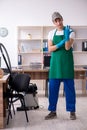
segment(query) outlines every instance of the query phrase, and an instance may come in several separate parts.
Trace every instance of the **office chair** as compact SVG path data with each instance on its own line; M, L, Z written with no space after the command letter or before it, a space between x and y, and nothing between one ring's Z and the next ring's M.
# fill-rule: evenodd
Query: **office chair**
M11 76L9 79L9 88L8 86L6 93L6 96L8 100L8 111L7 122L8 125L9 121L9 117L11 117L12 119L11 107L13 107L13 111L15 115L15 111L14 106L13 104L17 101L20 100L21 105L23 109L25 112L27 122L29 122L27 112L27 108L25 104L24 93L26 93L27 92L30 80L30 78L28 74L16 74L16 75L13 81L10 81L11 79L10 80Z
M13 118L12 117L11 107L12 109L13 107L13 111L15 115L14 103L19 100L20 100L21 105L23 109L25 112L27 122L29 122L28 118L27 111L28 110L25 104L25 97L24 99L25 93L27 93L29 86L30 80L30 76L27 74L16 74L18 73L14 74L15 75L17 76L14 76L13 81L11 76L10 74L9 81L9 86L8 84L7 89L5 93L4 94L4 98L8 99L7 100L8 105L7 106L8 110L7 121L7 125L9 122L9 117Z
M3 58L6 64L9 74L10 74L9 79L7 90L8 91L4 92L4 98L7 98L8 104L7 109L8 107L8 111L7 124L9 123L9 117L11 117L12 119L11 106L13 106L13 109L15 115L14 105L13 105L15 101L16 102L18 100L20 100L21 104L24 108L25 113L27 122L29 121L28 118L26 106L25 104L24 93L27 92L29 86L30 80L30 76L29 74L19 73L13 73L12 71L10 59L8 53L6 49L2 43L0 43L0 50ZM5 52L7 57L6 56L5 58L4 52ZM6 59L7 58L7 61Z

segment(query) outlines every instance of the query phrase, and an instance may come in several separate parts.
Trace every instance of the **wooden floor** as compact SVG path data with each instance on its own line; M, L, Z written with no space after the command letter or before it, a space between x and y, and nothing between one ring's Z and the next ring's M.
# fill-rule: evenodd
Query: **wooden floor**
M75 120L70 120L69 116L69 112L66 112L65 103L65 97L61 96L60 94L59 99L59 100L57 108L57 117L58 115L57 119L48 120L44 120L44 118L48 113L47 106L48 108L48 98L47 98L42 94L41 93L38 97L39 103L39 107L41 108L34 110L30 110L28 111L29 123L26 122L25 114L22 110L22 112L17 112L16 110L16 114L14 117L14 114L12 119L10 119L10 122L8 126L6 126L6 130L21 130L19 129L24 130L87 130L87 96L77 96L76 101L77 102L76 105L76 111L77 119ZM18 105L17 103L16 105Z

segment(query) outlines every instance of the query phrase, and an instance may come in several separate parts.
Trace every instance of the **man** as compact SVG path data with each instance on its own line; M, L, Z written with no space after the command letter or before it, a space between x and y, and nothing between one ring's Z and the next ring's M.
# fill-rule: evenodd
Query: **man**
M74 65L73 58L72 47L75 35L75 34L69 26L64 27L63 24L63 18L59 12L54 12L52 15L52 20L56 28L53 30L49 32L48 39L48 48L49 52L51 52L50 70L49 73L49 105L48 109L50 112L45 118L46 120L51 119L53 119L57 117L57 113L56 113L58 97L59 93L60 83L63 82L64 84L64 89L66 100L66 110L70 112L70 119L74 120L76 119L76 115L75 112L76 110L75 106L76 102L76 98L74 84Z

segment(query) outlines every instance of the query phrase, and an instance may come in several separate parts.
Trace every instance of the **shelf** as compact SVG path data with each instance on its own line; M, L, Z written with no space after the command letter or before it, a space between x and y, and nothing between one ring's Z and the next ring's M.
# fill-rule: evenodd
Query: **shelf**
M81 25L77 26L79 25L75 26L74 25L69 27L73 28L74 30L78 29L76 30L81 29L79 30L83 29L87 29L87 26L83 26Z
M87 54L87 51L73 51L74 54Z
M42 51L44 50L44 46L48 41L48 35L49 31L53 30L54 28L55 30L55 26L18 26L17 31L18 29L18 41L17 39L18 45L18 55L21 55L22 57L22 65L20 65L20 67L23 66L26 68L29 68L30 63L33 62L40 62L41 64L41 68L43 68L43 57L46 56L51 55L49 54L52 54L47 51ZM86 41L87 41L87 26L72 26L70 27L74 30L75 34L75 37L73 47L74 62L75 66L86 66L87 64L87 51L81 51L83 50L82 47L82 43Z
M37 54L35 53L39 54L43 54L43 52L39 51L34 51L36 52L32 51L30 52L20 52L18 53L22 55L23 54Z
M78 68L79 67L87 67L87 64L82 65L84 64L74 64L74 66Z
M19 42L24 42L29 41L27 42L32 41L41 41L43 39L39 38L40 39L36 38L38 39L34 38L32 39L26 38L28 39L18 39Z
M76 38L73 40L77 41L75 40L79 41L82 40L83 42L83 40L86 41L87 41L87 37L83 38Z
M43 51L43 54L49 54L51 53L47 51Z
M42 31L43 28L40 26L19 26L18 29L18 38L21 39L42 39L42 33L43 29Z

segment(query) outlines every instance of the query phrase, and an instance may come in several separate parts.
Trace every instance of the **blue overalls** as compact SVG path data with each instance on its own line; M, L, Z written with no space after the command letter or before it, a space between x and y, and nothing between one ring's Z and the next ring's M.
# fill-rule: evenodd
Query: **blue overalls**
M66 100L66 110L71 112L75 112L76 111L75 109L76 97L74 83L74 64L73 59L72 48L71 48L68 50L65 49L65 45L64 44L61 48L56 50L57 51L52 52L51 57L50 65L49 78L49 105L48 110L51 111L56 111L58 98L59 94L60 83L63 82L64 84L64 89ZM64 39L64 35L56 35L56 34L57 29L54 34L53 40L53 44L55 45L59 43L60 41Z

